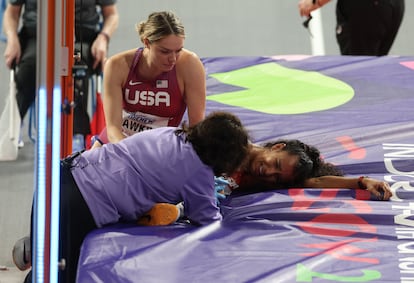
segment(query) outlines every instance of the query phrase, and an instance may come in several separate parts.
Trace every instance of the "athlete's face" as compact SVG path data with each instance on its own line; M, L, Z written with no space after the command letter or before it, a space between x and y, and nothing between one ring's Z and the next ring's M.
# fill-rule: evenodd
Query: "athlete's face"
M253 150L247 166L248 173L261 182L271 186L284 184L293 181L295 168L298 161L298 156L291 155L286 151L283 150L284 144L277 144L272 147L258 150Z
M152 63L158 68L164 72L169 71L174 67L183 48L184 38L179 36L174 35L170 35L150 44L150 59Z

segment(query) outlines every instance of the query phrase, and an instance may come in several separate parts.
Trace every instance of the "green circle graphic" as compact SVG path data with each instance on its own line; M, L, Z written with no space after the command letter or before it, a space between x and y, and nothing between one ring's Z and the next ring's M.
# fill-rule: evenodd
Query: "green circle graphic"
M317 72L286 68L276 63L266 63L235 70L230 72L210 74L210 76L215 78L222 83L237 86L243 88L243 90L210 95L206 99L216 101L228 105L241 107L260 112L271 114L298 114L326 110L342 105L351 100L354 95L354 91L351 86L335 78L329 77Z

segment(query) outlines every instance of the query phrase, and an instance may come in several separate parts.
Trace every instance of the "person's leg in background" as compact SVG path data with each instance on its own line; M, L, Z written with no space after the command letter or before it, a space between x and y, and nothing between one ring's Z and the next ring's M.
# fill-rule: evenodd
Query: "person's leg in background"
M383 17L386 22L386 28L387 30L385 35L383 38L379 48L379 53L384 55L388 54L393 44L398 32L403 19L404 14L405 10L405 0L388 0L382 8L380 13L385 13L386 16Z
M89 81L93 73L90 66L91 64L90 44L87 42L75 42L75 53L78 52L81 54L80 62L75 63L78 64L83 65L88 68L86 69L85 76L81 77L74 78L74 98L75 106L73 110L73 140L72 144L73 152L80 151L85 148L85 137L91 132L90 127L90 118L88 112L89 86Z
M375 46L377 35L380 31L376 29L372 30L373 23L378 21L373 11L374 1L368 0L338 0L336 8L336 18L337 22L336 31L336 36L338 44L340 48L341 55L372 55L377 52L375 51L379 45Z
M36 36L35 31L31 31L26 29L24 29L19 33L19 37L22 50L22 55L19 64L17 64L15 73L16 93L16 98L22 123L30 107L34 103L36 96ZM19 141L19 146L22 147L24 145L21 137Z
M337 21L336 32L337 41L342 55L357 55L378 56L387 55L396 35L402 19L402 14L400 19L394 15L394 11L391 8L391 2L402 0L380 0L376 1L368 0L338 0L336 8L336 17Z

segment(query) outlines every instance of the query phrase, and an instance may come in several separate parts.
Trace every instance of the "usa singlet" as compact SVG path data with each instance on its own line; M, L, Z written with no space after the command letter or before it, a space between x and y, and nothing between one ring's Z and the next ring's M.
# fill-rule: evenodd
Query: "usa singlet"
M136 53L128 75L127 81L123 87L123 122L122 126L125 135L129 136L145 130L166 126L179 126L186 109L186 104L178 85L175 66L171 71L163 73L154 80L148 81L144 81L138 77L135 71L142 54L143 49L139 48Z

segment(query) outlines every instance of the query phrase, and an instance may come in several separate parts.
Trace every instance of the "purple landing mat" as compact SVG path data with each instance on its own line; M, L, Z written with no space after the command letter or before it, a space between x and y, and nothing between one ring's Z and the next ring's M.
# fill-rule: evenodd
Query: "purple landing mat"
M78 282L263 282L414 282L414 204L414 65L414 57L288 56L270 57L232 57L203 59L207 72L207 111L226 110L237 114L249 130L253 140L258 143L284 138L297 138L318 147L326 160L338 164L348 175L367 175L388 181L392 187L394 195L391 201L385 202L373 200L364 191L335 188L326 190L301 188L266 192L248 195L231 195L221 206L224 221L200 228L182 222L166 227L141 227L129 225L117 225L94 231L86 238L82 248L78 271Z

